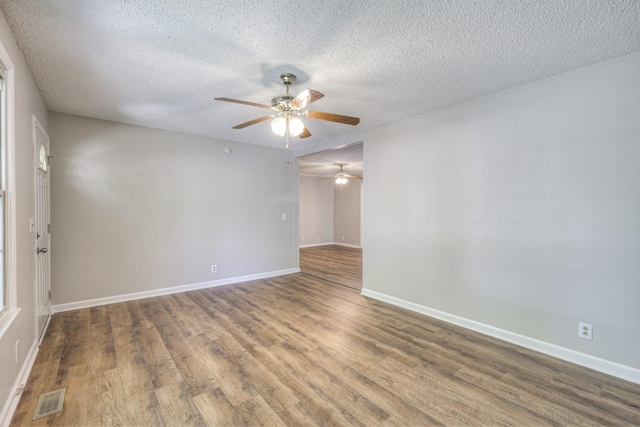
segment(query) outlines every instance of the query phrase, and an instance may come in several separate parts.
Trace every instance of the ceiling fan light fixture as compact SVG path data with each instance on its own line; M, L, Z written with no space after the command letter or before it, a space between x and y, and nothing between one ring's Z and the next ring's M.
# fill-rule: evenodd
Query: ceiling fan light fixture
M285 136L286 128L286 121L283 117L279 117L272 120L271 124L272 132L277 135L283 137Z
M296 137L302 133L305 127L301 120L297 118L293 118L277 117L271 123L272 132L277 135L283 137L285 136L287 129L287 122L288 120L289 135L292 137Z
M289 132L291 137L296 137L300 135L303 131L305 126L304 125L300 119L296 118L292 118L290 119L289 120Z
M343 172L339 172L336 176L335 183L342 186L348 182L348 180Z

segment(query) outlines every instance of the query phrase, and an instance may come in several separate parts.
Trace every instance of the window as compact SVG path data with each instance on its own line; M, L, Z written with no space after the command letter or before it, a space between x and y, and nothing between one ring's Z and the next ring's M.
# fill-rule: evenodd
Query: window
M21 310L17 305L17 284L16 245L16 206L13 202L15 193L15 131L14 127L15 119L15 68L9 55L0 40L0 252L0 338L2 338L9 329Z
M12 196L15 192L15 181L13 177L14 165L13 161L14 135L13 121L14 115L14 88L13 81L14 71L13 62L0 40L0 338L4 335L21 310L17 305L17 299L15 258L16 248L15 234L16 229L15 218L15 207L12 202Z
M40 145L39 154L39 167L42 171L46 172L48 163L47 160L47 154L45 149L43 145Z

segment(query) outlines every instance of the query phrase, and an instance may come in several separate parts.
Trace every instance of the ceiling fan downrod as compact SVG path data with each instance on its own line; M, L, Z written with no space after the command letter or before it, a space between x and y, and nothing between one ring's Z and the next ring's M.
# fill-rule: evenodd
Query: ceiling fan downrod
M286 95L290 95L289 90L290 85L296 81L296 77L294 74L290 73L281 73L280 77L284 84L286 88Z

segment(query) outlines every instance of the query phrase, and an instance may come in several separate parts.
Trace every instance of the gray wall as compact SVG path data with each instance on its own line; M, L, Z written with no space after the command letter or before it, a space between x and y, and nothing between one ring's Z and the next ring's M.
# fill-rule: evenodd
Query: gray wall
M334 184L334 228L333 233L335 243L360 246L361 220L361 181L356 179L349 179L347 184L341 187Z
M311 176L300 176L299 184L300 224L300 245L304 246L333 243L360 246L361 189L359 180L349 180L349 183L341 187L334 184L334 179L322 179Z
M321 179L311 176L299 176L299 202L300 246L323 244L329 244L333 242L334 214L334 207L333 188L334 184L332 179Z
M53 304L59 304L294 268L294 184L295 170L285 150L232 142L60 114L52 113L50 134L54 159L52 170L52 276ZM217 264L218 273L211 273L211 264ZM224 155L223 149L231 146L232 154ZM283 213L287 215L286 222L281 219Z
M29 233L29 218L35 217L35 192L34 187L35 161L32 137L32 115L35 114L44 128L48 130L48 113L38 88L35 83L3 15L0 11L0 40L14 64L13 77L15 85L15 120L8 125L14 125L15 147L15 171L16 185L15 192L8 195L16 210L17 233L16 238L15 268L17 292L17 305L20 310L17 316L11 324L0 336L0 410L13 395L12 388L30 348L36 339L36 320L34 276L35 268L35 236ZM15 363L15 342L20 341L18 360Z
M367 175L364 198L364 235L367 247L364 256L364 288L640 369L640 137L640 53L636 53L381 127L364 134ZM588 341L577 337L578 321L593 323L594 341ZM388 175L389 164L396 166L392 181Z

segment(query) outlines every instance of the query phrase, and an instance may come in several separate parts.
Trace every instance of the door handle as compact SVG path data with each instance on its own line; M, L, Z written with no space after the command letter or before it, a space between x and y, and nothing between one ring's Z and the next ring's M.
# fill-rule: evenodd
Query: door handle
M48 251L48 249L46 248L37 248L37 254L43 253L47 253Z

